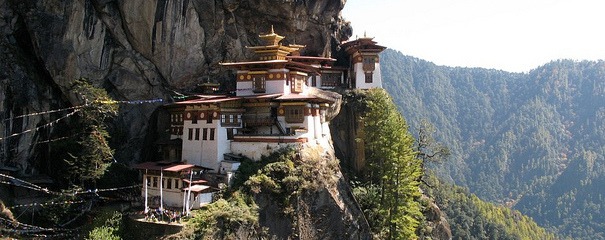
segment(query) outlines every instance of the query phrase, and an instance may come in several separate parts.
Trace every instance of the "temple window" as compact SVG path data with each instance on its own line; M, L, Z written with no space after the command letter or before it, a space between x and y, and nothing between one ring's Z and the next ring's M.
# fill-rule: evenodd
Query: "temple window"
M203 140L207 140L208 138L207 139L208 128L203 128L203 132L202 137L203 135Z
M373 81L373 73L371 72L365 72L365 83L372 83Z
M195 140L199 140L200 130L201 129L197 128L195 130Z
M304 121L304 107L302 106L291 106L293 107L288 107L286 108L285 117L286 122L291 123L303 123Z
M253 86L254 90L252 90L256 93L264 93L266 90L265 83L265 79L264 75L257 75L253 77Z
M168 189L172 189L172 179L168 178L167 181L166 189L167 188Z
M335 87L339 85L341 76L339 73L323 73L321 77L321 86L324 87Z
M174 188L177 189L179 188L179 179L174 179Z
M240 123L240 117L236 114L223 114L221 117L221 124L224 126L228 126L239 125Z
M188 140L193 140L193 130L194 129L190 128L188 130Z
M377 56L364 56L363 59L363 64L362 68L365 74L365 83L372 83L373 81L373 72L375 69L375 64L377 60Z
M291 89L291 91L295 93L299 93L303 91L304 77L305 76L293 75L291 78L292 82Z
M210 128L210 137L209 137L211 141L215 139L215 128Z
M158 184L158 178L157 177L153 177L153 183L152 187L157 188Z

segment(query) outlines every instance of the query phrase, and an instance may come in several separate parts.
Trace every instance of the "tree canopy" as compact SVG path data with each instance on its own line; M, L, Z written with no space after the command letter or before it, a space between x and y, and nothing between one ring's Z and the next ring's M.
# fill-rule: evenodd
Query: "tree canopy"
M345 102L356 105L363 110L362 118L363 126L362 135L359 140L364 142L366 154L366 163L369 168L368 176L360 178L361 182L355 192L363 204L371 226L376 237L383 239L411 239L416 237L416 231L422 218L421 207L418 200L420 196L419 181L422 172L420 159L416 158L417 152L413 150L414 139L408 131L407 123L395 106L388 93L382 89L372 89L367 91L354 91L345 96Z
M381 56L381 65L384 87L393 97L398 108L406 117L412 128L418 128L422 119L427 119L439 130L434 137L450 149L451 155L446 163L432 167L440 177L469 188L471 192L483 199L512 207L530 216L540 224L575 239L592 239L605 237L604 201L605 188L597 187L604 185L605 143L605 61L583 61L559 60L548 63L527 73L511 73L492 69L448 67L440 66L387 49Z

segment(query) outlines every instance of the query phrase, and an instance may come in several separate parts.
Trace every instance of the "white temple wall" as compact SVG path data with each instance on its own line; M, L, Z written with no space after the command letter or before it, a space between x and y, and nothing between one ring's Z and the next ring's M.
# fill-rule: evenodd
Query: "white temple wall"
M372 76L373 77L372 82L373 83L366 83L365 80L365 73L363 70L363 63L355 63L354 67L356 84L356 89L361 89L382 88L382 84L380 68L379 63L375 63L375 69Z

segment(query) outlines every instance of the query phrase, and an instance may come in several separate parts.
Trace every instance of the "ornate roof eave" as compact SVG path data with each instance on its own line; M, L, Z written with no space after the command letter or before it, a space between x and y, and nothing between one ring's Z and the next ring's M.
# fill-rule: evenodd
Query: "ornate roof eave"
M386 47L378 45L376 41L373 41L374 38L364 37L363 38L359 38L355 40L345 42L341 44L341 48L345 49L346 52L350 54L361 49L375 49L381 51L382 51L387 48Z
M284 95L277 98L275 100L282 102L291 102L310 103L333 103L336 101L335 100L327 98L323 96L310 95L292 94L287 94L289 95Z
M243 67L258 66L270 65L279 64L284 64L288 63L288 60L266 60L264 61L255 61L241 62L223 63L219 63L219 65L230 68L239 69Z
M378 42L372 40L375 38L358 38L358 39L350 41L347 41L341 44L342 47L348 47L353 45L357 45L370 44L374 45Z
M256 46L250 47L246 46L247 49L253 50L256 54L269 53L273 53L278 52L286 55L298 50L297 48L294 48L281 45L273 45L271 46Z
M241 100L241 98L239 97L233 97L221 96L221 97L205 99L197 99L179 102L175 103L177 105L187 105L206 104L217 104L222 102L233 101Z
M287 68L303 72L308 73L312 73L319 74L320 72L318 68L311 65L294 61L289 61L286 66Z
M386 47L378 45L361 45L357 46L352 46L344 49L348 54L352 54L359 51L360 52L381 52L385 50L386 48Z
M336 62L337 60L333 58L320 57L306 56L286 56L286 59L290 59L294 61L303 62L315 62L319 63L324 62Z
M175 172L188 171L191 169L200 169L198 170L206 169L210 169L201 166L190 164L179 162L169 162L161 161L159 162L146 162L140 163L134 166L135 169L144 170L156 170L167 172Z

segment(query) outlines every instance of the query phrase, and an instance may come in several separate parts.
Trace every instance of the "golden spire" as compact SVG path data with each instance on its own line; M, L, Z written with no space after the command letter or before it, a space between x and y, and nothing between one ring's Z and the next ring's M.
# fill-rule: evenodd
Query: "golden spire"
M281 36L275 33L273 25L271 25L271 33L263 35L259 35L260 38L264 40L266 45L269 46L278 45L280 41L285 37L283 36Z

